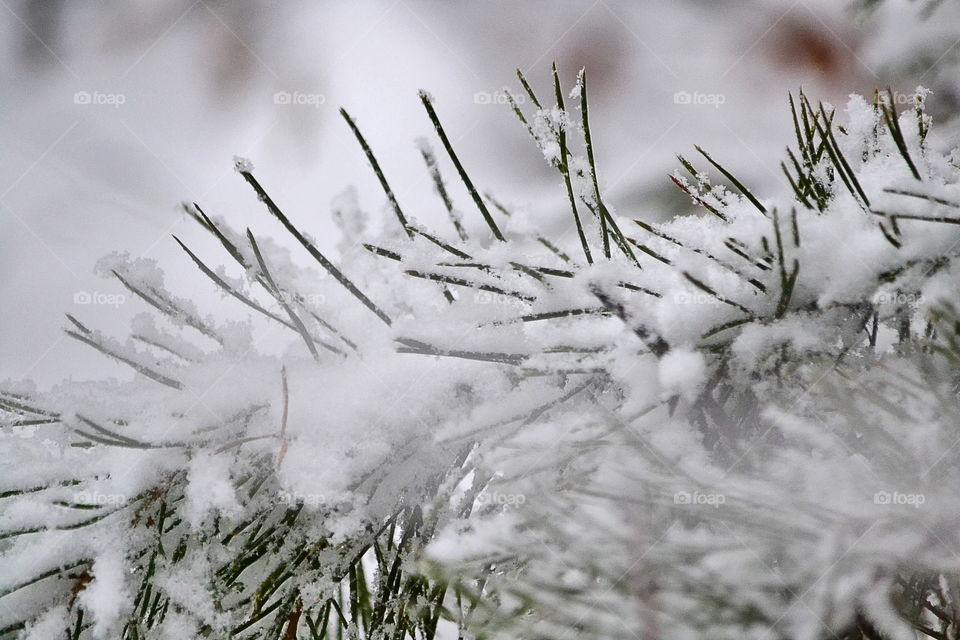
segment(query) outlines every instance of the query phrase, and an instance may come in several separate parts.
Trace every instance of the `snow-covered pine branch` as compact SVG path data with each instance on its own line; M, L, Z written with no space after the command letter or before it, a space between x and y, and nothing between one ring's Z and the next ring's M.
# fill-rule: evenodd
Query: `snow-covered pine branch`
M898 115L886 97L852 97L843 115L802 95L790 101L797 138L783 165L789 189L755 195L710 151L672 177L704 213L657 224L620 215L605 201L590 134L585 73L568 96L554 70L552 100L544 100L519 76L534 112L509 103L559 176L568 207L566 233L546 235L536 217L502 204L477 186L451 145L431 96L420 93L428 118L469 199L455 205L430 144L419 148L450 225L429 230L405 214L356 122L343 113L379 179L396 220L335 264L291 221L245 160L235 166L267 212L317 264L307 271L260 231L240 230L193 204L185 209L223 248L223 257L206 256L181 242L185 259L231 303L252 313L245 324L203 317L191 303L167 291L158 265L117 255L101 264L146 306L127 343L111 338L70 316L67 333L135 371L132 382L66 383L45 394L18 380L4 386L0 486L0 638L191 638L434 637L443 626L468 637L551 637L571 633L602 638L869 638L956 637L958 505L954 459L960 326L954 258L960 246L960 190L956 160L930 147L921 90L912 108ZM336 202L336 217L352 240L364 227L352 197ZM259 348L266 332L287 335L291 346L279 357Z

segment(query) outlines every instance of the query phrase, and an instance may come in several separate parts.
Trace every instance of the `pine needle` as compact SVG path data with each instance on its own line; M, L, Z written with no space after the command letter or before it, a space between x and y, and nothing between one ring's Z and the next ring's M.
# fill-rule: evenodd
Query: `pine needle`
M250 229L247 229L247 236L265 280L270 285L271 291L278 302L284 308L293 324L302 337L311 355L315 361L319 361L319 354L314 344L314 342L305 325L299 317L287 303L272 277L268 269L265 261L261 253L258 245Z
M474 201L481 214L497 240L506 241L478 192L462 165L453 148L439 120L429 95L424 91L419 91L419 97L444 147L457 170L460 177Z
M565 128L561 124L556 131L557 140L560 150L559 169L563 177L569 203L571 208L579 238L588 264L594 264L591 252L577 207L571 180L568 161L568 152ZM556 100L558 109L564 110L563 94L557 70L556 63L552 67Z
M701 147L695 145L695 148L705 159L719 171L762 213L766 216L767 210L752 193L734 176L718 163L711 158Z
M310 254L326 270L345 288L388 326L392 324L391 318L365 295L296 228L274 202L252 174L238 165L238 171L255 191L258 197L287 230Z
M102 344L94 338L92 332L81 333L73 330L64 330L67 335L91 347L112 358L129 366L142 375L171 388L179 390L183 389L183 384L176 380L152 370L145 366L133 361ZM81 327L78 321L69 314L66 314L67 318L73 323Z
M610 251L607 227L607 219L609 215L602 199L599 187L597 172L589 123L586 68L579 72L580 96L580 106L585 146L591 177L595 201L600 213L601 236L603 240L603 250L605 258L610 259Z
M223 279L201 261L175 234L173 238L188 255L200 270L218 286L227 293L263 315L286 326L291 329L296 330L295 326L286 320L264 308L226 283Z
M461 241L467 242L469 238L465 229L463 226L458 213L455 209L451 198L447 190L435 156L428 144L424 141L420 148L421 155L433 182L435 191L441 199L447 212L448 216L458 235Z
M411 239L413 235L406 218L372 150L358 128L355 122L345 109L341 108L339 112L353 132L365 154L382 187L401 226Z

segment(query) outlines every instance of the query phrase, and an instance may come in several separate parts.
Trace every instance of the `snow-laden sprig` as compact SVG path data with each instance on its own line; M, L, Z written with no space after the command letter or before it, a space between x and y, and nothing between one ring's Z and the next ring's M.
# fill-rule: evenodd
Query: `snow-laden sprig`
M486 629L546 638L576 627L599 637L913 637L916 631L941 639L956 633L956 516L960 508L951 488L955 473L943 452L957 445L954 355L956 311L944 303L956 295L958 169L924 143L930 123L918 98L915 108L899 115L881 94L870 104L854 96L841 127L831 107L812 105L801 93L794 171L787 170L793 192L761 200L708 154L700 152L740 194L719 189L681 157L696 184L675 179L710 215L655 225L636 220L644 235L628 240L644 254L640 271L617 268L615 281L628 279L651 294L632 298L595 267L577 274L588 290L633 333L633 344L617 335L600 368L611 377L608 386L577 389L592 405L553 411L540 427L504 431L502 445L488 448L484 464L498 474L485 490L494 513L449 530L431 548L440 573L460 565L468 578L494 562L495 569L476 594Z
M851 99L844 128L829 106L792 102L798 147L788 153L791 190L760 198L708 153L699 151L725 185L680 158L691 179L673 178L707 213L659 224L621 220L606 202L594 158L584 71L577 78L578 117L572 115L554 67L554 104L542 103L522 74L517 76L536 110L528 119L514 98L510 105L563 178L572 233L548 238L538 220L502 203L477 186L450 142L431 95L420 92L426 114L473 207L460 216L430 145L418 145L451 228L430 231L406 215L356 121L342 112L387 197L395 222L338 263L325 256L240 159L235 168L265 208L321 271L303 269L264 235L239 231L193 204L184 208L233 263L233 276L178 239L187 259L223 298L254 314L246 323L218 322L167 290L155 264L118 256L103 267L154 312L155 321L138 320L129 342L116 340L71 317L67 333L135 371L130 383L65 384L49 395L15 383L0 395L5 427L0 492L0 637L66 626L71 637L166 637L315 638L342 632L360 637L434 637L440 625L454 625L462 636L553 636L573 630L597 637L895 637L911 627L934 637L956 636L954 544L952 474L935 456L950 449L956 404L951 385L956 366L955 247L960 243L956 165L924 143L930 125L921 104L898 116L890 101ZM280 357L261 352L254 329L286 335L293 344ZM438 531L426 575L412 563Z

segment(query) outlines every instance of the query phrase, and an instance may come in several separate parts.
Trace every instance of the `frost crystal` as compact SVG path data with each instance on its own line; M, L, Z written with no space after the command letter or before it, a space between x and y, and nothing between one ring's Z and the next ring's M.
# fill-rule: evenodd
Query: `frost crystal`
M234 156L233 161L235 170L240 173L252 173L254 170L254 166L252 162L248 159L240 156Z

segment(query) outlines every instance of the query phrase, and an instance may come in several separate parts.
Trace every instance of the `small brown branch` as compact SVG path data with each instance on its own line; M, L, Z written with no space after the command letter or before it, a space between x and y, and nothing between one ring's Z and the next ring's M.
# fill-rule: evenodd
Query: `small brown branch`
M288 416L289 398L287 377L285 365L281 370L283 402L283 408L280 433L279 437L281 441L281 446L277 462L278 469L283 461L286 455L288 447L288 440L286 435Z

